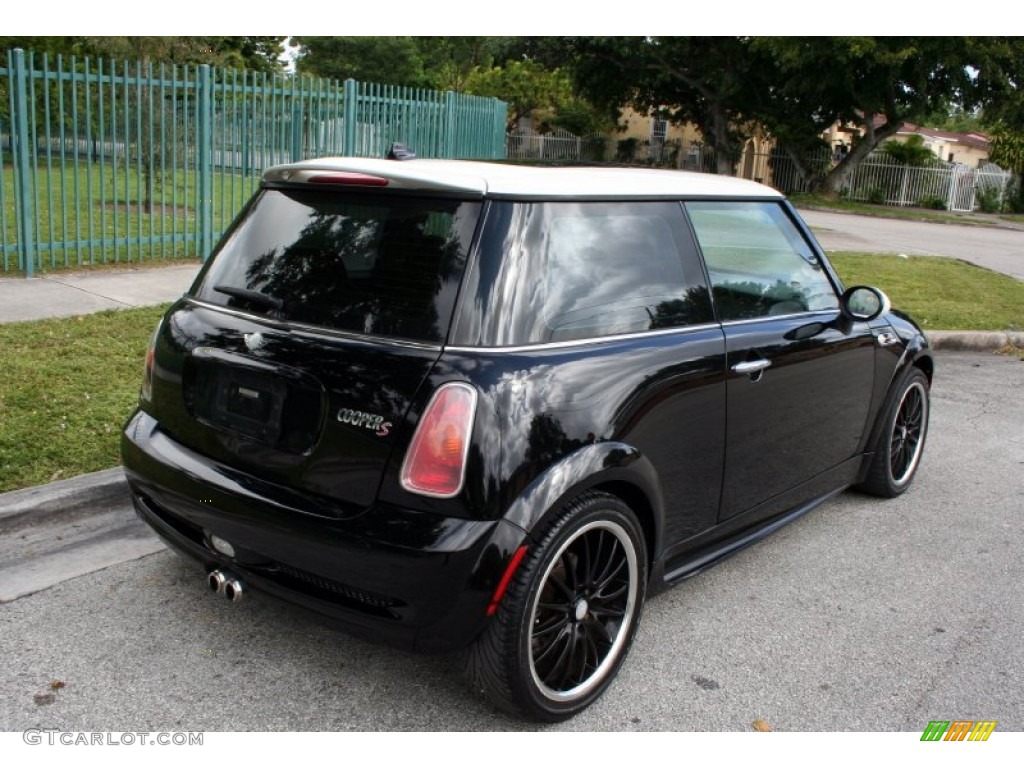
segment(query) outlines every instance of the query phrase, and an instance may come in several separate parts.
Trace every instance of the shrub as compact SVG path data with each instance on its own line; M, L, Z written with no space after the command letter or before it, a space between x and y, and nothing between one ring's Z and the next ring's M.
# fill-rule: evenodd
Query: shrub
M1003 196L999 185L993 184L981 184L976 189L976 201L980 210L985 213L997 213L1002 210Z
M616 160L623 162L633 162L639 141L635 136L617 141L616 154Z
M868 202L875 204L885 204L887 195L885 189L881 187L873 187L868 192Z
M925 146L923 137L917 134L908 137L906 141L890 140L884 143L881 148L881 152L896 161L909 166L922 167L932 165L937 158L931 150Z
M946 201L941 197L932 195L923 197L918 201L918 207L928 208L936 210L946 210L947 206Z

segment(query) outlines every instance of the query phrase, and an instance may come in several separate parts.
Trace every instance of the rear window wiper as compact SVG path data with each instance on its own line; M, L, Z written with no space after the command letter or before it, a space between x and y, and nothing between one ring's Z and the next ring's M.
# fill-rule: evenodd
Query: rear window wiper
M257 291L221 284L213 286L213 290L230 296L248 301L253 304L275 310L281 310L285 303L279 298Z

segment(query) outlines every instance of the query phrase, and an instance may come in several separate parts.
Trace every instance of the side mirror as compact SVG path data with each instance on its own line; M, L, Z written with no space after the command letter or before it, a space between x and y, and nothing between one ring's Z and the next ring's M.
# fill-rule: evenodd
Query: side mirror
M891 302L885 293L876 288L868 286L853 286L845 291L840 300L840 308L843 315L851 321L870 321L891 310Z

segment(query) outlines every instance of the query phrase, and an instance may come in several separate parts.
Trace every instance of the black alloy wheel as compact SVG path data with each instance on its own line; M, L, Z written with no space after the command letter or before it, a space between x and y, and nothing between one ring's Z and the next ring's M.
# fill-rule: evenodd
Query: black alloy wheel
M470 651L467 666L470 682L503 710L543 721L561 721L585 709L604 692L625 659L638 623L646 589L647 568L643 534L631 510L617 498L604 494L588 493L571 504L549 528L538 545L531 548L492 622Z
M905 376L891 401L887 412L885 425L876 442L871 466L864 481L859 487L863 490L878 496L890 498L901 495L910 485L920 464L926 439L930 412L929 383L926 375L919 368L912 368Z
M890 477L895 484L905 485L915 470L921 455L927 417L927 393L920 382L913 382L905 391L897 411L891 436L889 453L890 469Z

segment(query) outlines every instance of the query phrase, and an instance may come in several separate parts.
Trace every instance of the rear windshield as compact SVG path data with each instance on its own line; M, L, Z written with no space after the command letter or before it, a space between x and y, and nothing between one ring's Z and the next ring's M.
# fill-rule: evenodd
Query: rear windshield
M205 301L289 321L320 325L344 331L430 342L444 341L480 208L479 204L448 199L343 193L327 190L270 189L262 191L229 231L202 280L196 296Z

